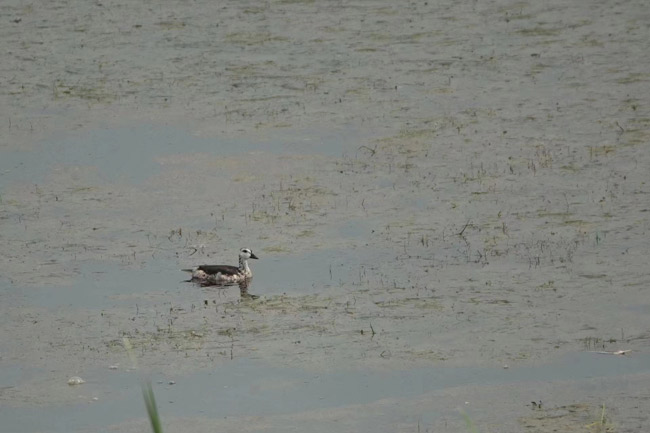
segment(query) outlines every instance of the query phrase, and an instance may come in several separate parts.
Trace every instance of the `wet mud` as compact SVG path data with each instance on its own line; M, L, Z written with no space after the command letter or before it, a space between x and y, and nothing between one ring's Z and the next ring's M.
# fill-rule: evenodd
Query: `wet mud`
M139 4L108 2L53 2L39 7L6 1L0 8L3 53L0 72L0 402L11 431L143 431L147 422L139 405L138 376L151 374L170 430L343 431L472 431L467 419L484 431L634 431L649 422L642 403L647 399L648 370L640 366L650 342L647 259L649 136L648 11L644 3L504 2L198 2L191 7L172 1ZM255 276L243 296L240 287L202 287L187 283L180 269L202 264L236 264L240 247L251 247L261 259L251 264ZM300 406L300 401L328 394L327 381L340 373L363 390L369 375L409 374L426 368L443 385L419 388L422 381L407 380L374 397L374 388L324 405ZM228 370L238 379L215 390L216 395L241 386L232 415L211 416L200 377ZM478 368L474 382L440 380L455 368ZM270 405L310 381L319 383L283 406ZM560 373L572 362L594 369L592 377ZM76 422L48 424L48 419L79 412ZM124 349L125 338L132 344L138 367ZM104 418L106 408L129 415ZM68 386L72 376L83 377L85 384ZM530 367L529 378L508 373ZM257 378L248 363L268 375ZM506 374L484 382L495 370ZM250 399L256 406L237 412Z

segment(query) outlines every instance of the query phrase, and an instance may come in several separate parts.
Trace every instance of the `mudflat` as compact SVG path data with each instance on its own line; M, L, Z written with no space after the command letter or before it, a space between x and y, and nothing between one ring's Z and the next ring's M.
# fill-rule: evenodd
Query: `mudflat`
M75 1L40 4L6 1L0 5L0 278L0 409L7 431L143 431L148 428L137 378L150 375L168 431L473 431L642 431L648 424L650 315L648 259L650 139L650 13L645 2L568 1L533 2L245 1L147 2ZM258 257L250 287L208 288L187 284L179 269L199 264L235 264L240 247L251 247ZM71 376L83 377L85 384L67 385Z

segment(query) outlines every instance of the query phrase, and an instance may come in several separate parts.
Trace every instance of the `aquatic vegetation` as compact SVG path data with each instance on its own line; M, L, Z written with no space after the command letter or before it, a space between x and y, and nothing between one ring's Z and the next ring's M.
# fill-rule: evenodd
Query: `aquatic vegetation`
M143 397L147 411L148 416L151 424L152 431L155 433L163 433L162 425L158 411L154 394L151 383L148 379L142 383L142 389Z

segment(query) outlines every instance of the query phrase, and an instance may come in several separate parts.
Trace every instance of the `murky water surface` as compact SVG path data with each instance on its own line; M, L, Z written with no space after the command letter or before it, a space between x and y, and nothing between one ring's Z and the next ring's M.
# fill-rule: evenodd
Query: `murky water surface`
M647 373L650 359L644 353L626 357L588 353L573 353L551 363L510 368L460 367L448 366L383 370L341 367L336 371L313 372L296 365L287 368L244 357L222 363L216 368L175 375L154 373L152 377L162 413L170 417L204 416L210 418L250 415L252 408L257 416L286 415L319 409L371 404L384 399L407 399L442 390L466 386L488 386L542 382L583 381L601 377ZM203 302L226 306L240 302L237 288L201 288L184 281L181 263L209 263L217 258L236 263L231 255L215 251L209 243L182 245L183 233L173 231L164 243L147 235L150 257L114 260L100 260L96 257L64 262L74 270L66 284L24 283L2 280L2 295L23 307L57 311L65 315L78 309L100 310L102 315L123 309L139 316L140 309L173 310L175 304L193 310ZM426 247L427 237L409 234L397 248L379 248L369 245L378 232L390 237L390 222L376 216L369 218L336 219L322 227L325 238L318 238L318 248L307 247L257 250L261 260L250 263L256 273L248 292L272 301L278 295L297 298L315 296L327 301L321 308L342 297L350 314L350 289L367 291L374 283L404 292L410 283L419 293L431 284L407 274L389 276L394 264L413 254L412 249ZM11 152L2 160L4 180L9 183L44 182L53 172L69 166L99 166L99 181L109 185L126 184L148 189L147 182L166 169L158 161L166 156L195 153L245 158L250 152L260 151L290 156L299 149L307 154L340 154L346 149L307 144L303 147L271 142L261 150L261 145L199 139L170 128L140 128L104 130L43 143L38 151ZM119 423L142 416L137 371L113 370L85 367L84 374L87 384L62 390L69 395L64 401L4 409L3 423L11 432L52 431L79 431ZM17 388L46 373L47 367L33 368L4 361L0 382L5 389ZM375 293L375 304L395 308L406 300ZM427 202L417 199L410 207L426 213ZM343 246L328 245L323 239L345 239ZM60 263L53 252L53 261L39 265L57 267ZM433 423L437 412L429 411L424 418ZM444 312L445 307L435 301L431 308ZM237 224L245 229L249 223L246 217ZM392 356L391 350L383 350L379 357ZM430 250L431 258L446 252ZM628 309L641 312L641 307L631 305ZM360 308L361 316L374 316ZM251 335L253 344L259 338ZM374 321L381 323L381 314Z
M646 354L632 357L582 353L571 355L552 363L539 366L511 368L460 368L438 367L381 372L357 370L341 371L334 373L314 373L295 368L269 367L263 363L242 359L221 366L212 371L200 371L190 375L151 376L161 413L168 417L206 416L212 418L245 416L253 413L257 416L299 413L310 410L368 404L379 400L412 398L432 392L469 385L478 386L515 383L529 387L531 399L536 395L535 388L539 382L572 381L579 383L583 380L619 375L650 372L650 357ZM3 414L3 425L6 430L18 433L44 430L56 432L99 428L142 416L138 372L112 371L91 371L87 383L79 387L71 387L66 392L79 395L82 403L30 408L13 409ZM20 369L16 367L4 370L0 381L7 386L18 383L21 375ZM435 412L428 411L426 416L435 418Z
M0 270L0 418L2 431L109 431L128 433L148 430L139 387L140 374L151 375L167 431L380 432L470 431L458 409L468 412L480 431L578 432L590 425L606 431L647 431L648 349L648 186L650 111L648 107L648 8L644 2L536 2L390 2L232 1L183 3L89 2L73 0L32 6L10 1L0 3ZM179 269L202 264L236 264L240 247L251 247L261 259L251 262L255 278L247 289L194 286ZM79 375L87 382L71 388L66 380ZM132 347L139 370L125 351L125 337ZM627 351L625 357L601 353Z

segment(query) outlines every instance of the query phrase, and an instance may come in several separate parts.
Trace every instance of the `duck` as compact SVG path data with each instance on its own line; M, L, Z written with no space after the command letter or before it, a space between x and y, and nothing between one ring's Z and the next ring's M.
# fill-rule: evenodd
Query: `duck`
M193 268L185 269L181 271L192 273L191 279L187 281L198 283L204 286L213 285L228 285L246 282L252 278L252 272L248 264L248 259L258 259L258 257L254 254L250 248L242 248L239 253L239 266L225 265L201 265Z

